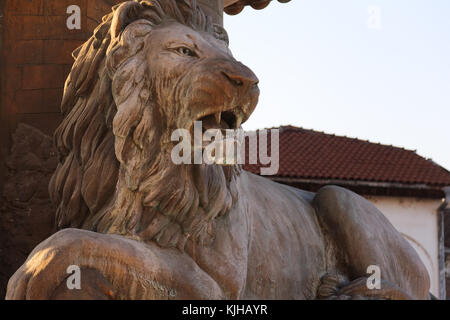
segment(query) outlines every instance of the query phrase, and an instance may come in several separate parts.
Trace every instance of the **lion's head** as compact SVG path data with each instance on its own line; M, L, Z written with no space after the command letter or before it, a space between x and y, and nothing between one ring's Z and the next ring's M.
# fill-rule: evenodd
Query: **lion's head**
M201 120L210 128L236 128L247 119L256 106L259 93L257 79L250 69L235 60L229 52L226 33L221 27L213 25L194 1L182 0L150 1L129 1L116 6L85 44L73 53L76 60L66 83L62 106L64 120L55 133L55 141L60 157L60 163L50 183L49 192L58 209L56 217L59 228L71 227L82 228L104 233L117 233L145 241L155 241L162 246L176 246L182 249L189 238L204 242L213 236L215 219L227 213L237 200L236 180L240 173L238 166L224 167L213 165L174 165L169 155L174 143L170 139L172 131L179 128L191 130L194 121Z

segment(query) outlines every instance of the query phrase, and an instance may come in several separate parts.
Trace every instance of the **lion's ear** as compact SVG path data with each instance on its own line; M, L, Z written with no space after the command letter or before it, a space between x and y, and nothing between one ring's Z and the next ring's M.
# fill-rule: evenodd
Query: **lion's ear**
M113 8L114 13L113 18L111 25L111 35L113 39L118 37L123 30L131 23L139 19L144 8L139 2L131 1L127 1Z

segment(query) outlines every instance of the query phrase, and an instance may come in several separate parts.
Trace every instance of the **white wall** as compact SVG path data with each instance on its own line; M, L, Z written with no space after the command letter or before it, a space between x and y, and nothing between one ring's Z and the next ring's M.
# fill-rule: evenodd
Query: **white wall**
M441 200L434 200L414 198L366 196L379 210L383 212L388 219L405 237L416 250L430 274L431 286L431 292L437 297L439 297L439 267L438 220L438 208L441 204Z

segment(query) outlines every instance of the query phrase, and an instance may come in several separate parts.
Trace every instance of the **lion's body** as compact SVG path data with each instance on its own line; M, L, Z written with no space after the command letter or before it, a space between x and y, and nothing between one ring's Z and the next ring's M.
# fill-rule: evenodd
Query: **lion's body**
M239 194L247 194L240 209L229 214L236 216L236 225L242 225L242 234L246 234L245 251L247 257L245 272L242 276L242 289L239 295L245 298L256 299L260 297L298 299L314 299L320 283L320 278L326 273L325 246L324 240L312 203L308 200L309 194L302 195L302 191L275 183L265 178L246 173L242 178L242 189Z
M92 298L145 299L256 299L303 299L348 297L409 298L426 299L429 287L429 279L426 270L414 250L375 207L359 196L338 187L325 187L314 194L279 184L244 171L238 166L175 164L171 160L171 133L178 128L191 129L194 121L216 119L218 129L238 129L256 107L259 93L258 80L251 70L233 58L228 48L223 30L211 24L199 8L194 7L195 1L156 1L124 2L113 11L95 31L94 36L75 53L76 60L66 84L62 106L64 119L54 136L61 160L50 183L49 192L57 207L56 223L62 230L39 245L9 282L7 299ZM78 265L82 271L82 292L70 291L65 286L66 271L69 265ZM367 270L373 264L381 269L382 289L370 290L366 287Z
M367 297L387 299L427 299L429 284L427 273L415 252L377 209L364 199L344 189L333 187L327 187L314 194L291 188L251 174L242 173L239 183L239 194L245 194L227 216L217 219L215 238L209 245L201 245L193 241L187 243L185 253L173 248L162 248L152 243L148 244L116 235L108 235L73 229L66 229L56 234L38 246L9 282L7 299L93 298L138 299L304 299L327 298L339 295L339 290L344 290L346 297ZM67 266L76 264L84 270L98 270L100 276L82 283L87 289L78 293L66 289L65 282ZM366 286L366 270L369 265L377 265L381 268L384 288L370 291ZM345 282L325 283L328 275L339 277ZM336 208L334 217L326 217L329 206ZM370 222L376 223L376 238ZM105 281L109 283L107 292L101 283ZM354 241L354 245L345 244L345 239ZM345 279L357 279L356 285ZM336 237L330 227L338 229ZM362 207L366 210L354 210Z
M321 279L329 275L339 275L351 280L368 277L367 268L371 265L379 266L383 274L383 279L395 284L411 297L418 299L424 299L428 297L429 282L427 273L416 253L380 212L366 200L347 190L336 187L327 187L314 194L276 183L262 177L244 173L239 182L239 194L247 195L226 218L217 220L216 239L211 246L188 248L187 252L203 270L215 279L228 298L241 299L317 299L318 290L322 283ZM352 295L368 293L365 281L363 286L356 288ZM333 207L332 217L328 216L328 207ZM345 286L345 281L335 287ZM354 244L346 243L350 239ZM398 264L400 256L403 262Z

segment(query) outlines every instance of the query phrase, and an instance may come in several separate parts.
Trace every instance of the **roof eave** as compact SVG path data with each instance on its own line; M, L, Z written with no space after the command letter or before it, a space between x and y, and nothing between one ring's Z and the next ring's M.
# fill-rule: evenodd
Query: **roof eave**
M442 199L446 197L446 189L447 191L447 196L450 197L450 187L437 186L425 184L410 184L394 182L381 182L357 180L325 179L317 179L295 178L273 176L269 178L274 181L295 186L307 187L311 191L315 191L322 186L327 185L336 185L345 187L364 195L396 196L415 197Z

